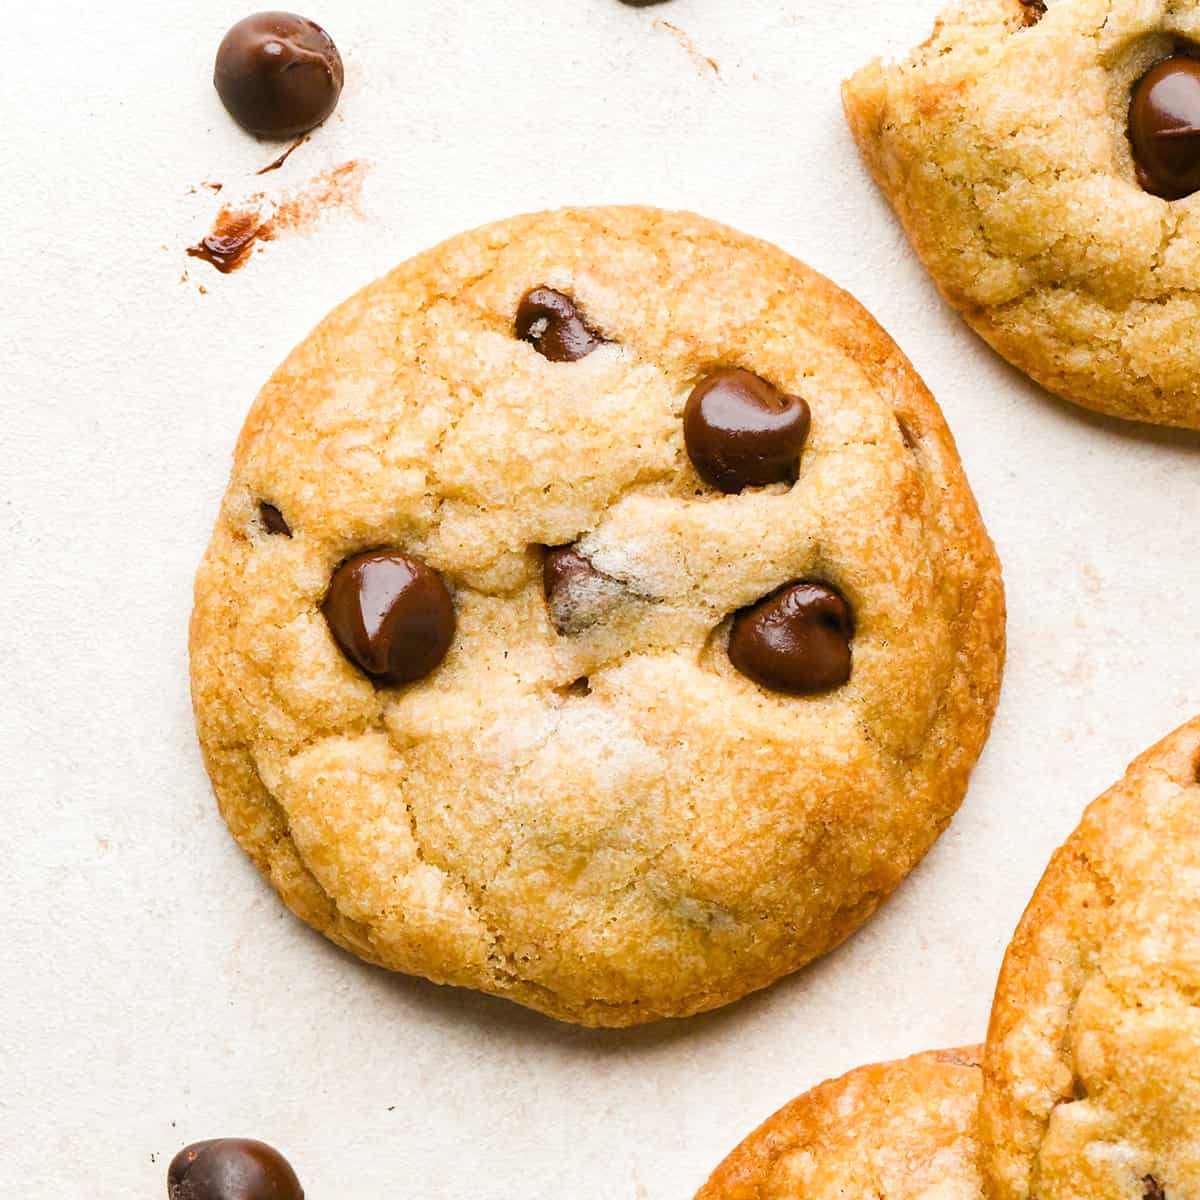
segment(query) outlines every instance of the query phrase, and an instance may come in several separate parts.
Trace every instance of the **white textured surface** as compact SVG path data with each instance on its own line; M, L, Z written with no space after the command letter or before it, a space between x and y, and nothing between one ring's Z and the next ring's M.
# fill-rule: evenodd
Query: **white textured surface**
M186 1140L234 1132L267 1138L290 1153L313 1200L685 1198L749 1127L812 1082L862 1062L981 1037L1002 948L1051 849L1130 757L1200 708L1200 439L1121 427L1057 405L992 356L940 303L857 161L839 113L838 80L876 52L898 51L926 36L940 0L680 0L644 11L603 0L317 0L307 10L330 29L346 55L349 82L337 116L262 186L278 190L350 157L370 160L361 218L335 211L312 237L280 240L228 279L182 256L219 205L198 183L216 178L234 197L275 152L236 131L207 81L219 35L248 8L230 0L58 0L7 11L1 111L0 553L3 563L0 880L9 911L0 975L0 1195L126 1200L164 1195L165 1160ZM192 573L208 537L236 432L258 384L328 308L362 283L431 242L486 220L545 205L622 201L689 207L780 243L859 295L905 347L945 407L1007 570L1012 653L1000 718L961 816L927 861L865 932L817 968L713 1017L621 1035L577 1032L488 999L445 991L360 966L291 919L231 843L213 807L192 734L184 650ZM677 24L721 71L699 65L657 18Z

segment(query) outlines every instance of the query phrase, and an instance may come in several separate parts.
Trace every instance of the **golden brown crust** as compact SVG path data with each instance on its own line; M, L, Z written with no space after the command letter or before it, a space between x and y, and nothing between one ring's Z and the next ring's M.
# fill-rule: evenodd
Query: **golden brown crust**
M903 63L872 62L844 85L845 112L865 161L899 217L918 255L948 300L999 353L1051 391L1087 408L1142 421L1200 429L1200 350L1192 333L1200 316L1195 280L1200 269L1200 195L1173 204L1148 194L1137 184L1126 131L1130 89L1139 76L1179 38L1200 39L1199 0L1054 0L1041 19L1019 0L953 0L930 40Z
M995 997L988 1041L982 1123L985 1168L995 1200L1143 1200L1143 1196L1180 1200L1200 1194L1200 1158L1195 1135L1200 1114L1200 782L1200 717L1187 724L1136 760L1122 781L1089 806L1080 825L1051 861L1008 950Z
M961 1050L924 1053L902 1061L864 1067L827 1082L789 1103L751 1134L720 1165L697 1194L696 1200L925 1200L982 1200L983 1190L977 1163L977 1109L982 1077L979 1067L981 1046Z
M299 915L357 954L392 968L500 994L568 1021L616 1026L713 1009L798 968L851 933L919 860L958 806L995 709L1003 658L1004 612L999 568L939 409L898 349L853 299L776 248L691 215L624 207L535 214L474 231L419 256L341 305L289 357L258 397L239 440L229 489L197 584L191 636L193 693L200 738L221 809L236 837ZM399 544L443 573L458 606L459 628L448 658L431 677L406 689L377 690L340 657L318 610L330 573L349 553ZM716 363L742 365L808 397L815 417L798 484L716 498L700 486L681 446L679 411L696 376ZM729 613L782 583L815 572L842 588L858 610L854 677L839 693L801 701L764 692L732 669L722 647ZM599 567L631 582L631 602L585 637L559 638L544 611L537 548L582 538ZM592 324L613 342L577 364L549 364L511 334L518 297L539 283L573 292ZM255 514L262 499L281 508L295 535L267 536ZM592 692L579 698L568 685L586 675Z

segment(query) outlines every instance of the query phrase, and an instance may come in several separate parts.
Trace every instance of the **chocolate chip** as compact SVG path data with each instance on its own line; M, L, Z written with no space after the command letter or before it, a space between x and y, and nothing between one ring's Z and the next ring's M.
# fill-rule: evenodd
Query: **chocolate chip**
M518 338L531 344L549 361L558 363L579 361L603 344L603 339L588 327L573 300L567 295L545 287L538 287L527 292L519 304L515 320L515 331Z
M632 7L648 7L666 2L666 0L620 0L620 3Z
M1200 61L1180 54L1155 65L1134 87L1129 114L1129 132L1138 182L1147 192L1168 200L1180 199L1200 190Z
M627 591L624 585L599 570L572 545L547 549L543 565L543 589L551 621L558 633L564 636L577 635L604 618Z
M278 507L265 501L260 503L259 508L260 519L265 530L270 534L283 536L288 538L292 538L292 531Z
M684 411L684 437L688 455L702 479L728 495L744 489L794 479L797 462L809 432L810 412L807 403L799 396L785 394L761 378L743 369L722 368L705 377L692 391Z
M451 645L457 624L453 602L439 574L420 560L394 549L365 552L344 562L334 574L322 607L331 631L344 656L381 684L396 685L411 682L427 676L442 662Z
M1144 1200L1166 1200L1166 1193L1164 1187L1157 1179L1152 1176L1147 1176L1143 1179L1144 1191Z
M312 21L293 13L273 11L253 14L231 27L219 45L214 71L214 85L227 110L243 128L260 136L284 138L302 134L324 121L335 108L343 86L343 64L337 48L325 30Z
M279 1152L262 1142L244 1139L226 1138L197 1142L182 1149L170 1163L167 1181L169 1200L303 1200L304 1192L291 1166Z
M906 447L911 450L915 449L918 444L918 440L912 428L903 417L897 416L897 424L903 441Z
M737 670L769 690L796 695L811 695L836 688L848 681L851 671L851 644L854 634L854 617L849 604L840 593L823 583L801 582L786 586L735 615L728 647L729 658Z
M582 698L591 694L590 679L586 676L578 678L568 685L555 689L564 698Z
M1025 27L1031 27L1038 24L1046 14L1047 10L1045 0L1018 0L1022 10L1022 17Z

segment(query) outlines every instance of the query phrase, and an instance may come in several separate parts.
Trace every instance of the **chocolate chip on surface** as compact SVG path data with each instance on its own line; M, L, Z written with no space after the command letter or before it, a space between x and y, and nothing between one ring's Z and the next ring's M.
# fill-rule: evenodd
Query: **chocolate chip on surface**
M811 418L808 404L799 396L785 394L761 378L740 368L722 368L708 375L691 392L684 411L684 437L689 458L704 481L730 495L750 487L793 480L798 460L809 432Z
M786 586L735 615L728 647L729 658L737 670L769 690L796 695L811 695L841 687L851 674L851 644L854 634L854 617L850 605L837 590L818 582L800 582Z
M167 1181L169 1200L303 1200L304 1192L292 1167L280 1153L265 1143L248 1139L224 1138L196 1142L181 1150L170 1163Z
M335 573L321 608L335 640L346 658L383 685L399 685L426 677L442 662L452 643L456 627L454 604L439 574L417 558L395 550L383 549L360 554L344 562Z
M518 338L531 344L549 361L557 363L579 361L603 344L603 339L587 326L573 299L564 294L549 288L537 287L527 292L519 304L515 320L515 331Z
M292 538L292 530L278 507L268 502L264 501L259 504L259 514L262 525L269 534L282 536Z
M1129 135L1139 184L1150 193L1168 200L1180 199L1200 190L1200 60L1177 54L1159 63L1138 81L1133 91L1129 115Z
M226 109L243 128L257 135L282 138L297 136L321 124L335 109L343 87L344 74L341 56L329 35L317 23L291 12L269 11L248 16L231 27L219 44L214 71L214 85Z
M625 585L600 571L572 545L547 549L543 565L543 589L551 621L559 635L570 636L578 634L600 621L627 592Z

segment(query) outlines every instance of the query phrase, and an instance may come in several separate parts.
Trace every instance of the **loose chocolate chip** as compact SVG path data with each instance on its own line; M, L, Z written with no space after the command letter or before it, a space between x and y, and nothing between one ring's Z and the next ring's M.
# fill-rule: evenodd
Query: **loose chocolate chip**
M684 411L684 437L688 455L702 479L729 495L745 489L793 479L797 462L809 432L810 412L807 403L799 396L785 394L761 378L743 369L722 368L709 375L693 389Z
M785 587L735 615L727 652L734 666L744 675L770 690L795 695L810 695L834 689L848 681L851 671L851 644L854 634L854 617L849 604L839 592L819 582L799 582Z
M1129 115L1129 131L1138 182L1147 192L1168 200L1180 199L1200 190L1200 61L1180 54L1156 64L1134 87Z
M572 545L547 549L543 565L543 589L551 621L559 635L574 636L601 620L626 591L623 584L600 571Z
M219 45L214 72L214 85L228 112L249 132L268 137L293 137L312 129L332 113L340 97L344 76L342 60L334 42L320 25L293 13L272 11L251 15L231 27Z
M1166 1200L1166 1193L1164 1187L1157 1179L1152 1176L1147 1176L1143 1179L1144 1191L1144 1200Z
M303 1200L304 1192L291 1166L279 1152L262 1142L244 1139L226 1138L198 1142L186 1147L177 1154L169 1166L167 1183L169 1200Z
M259 508L260 519L263 526L269 534L282 536L292 538L292 531L278 507L265 501L260 503Z
M322 608L333 636L345 656L367 674L383 684L396 685L414 681L429 675L446 656L455 634L456 618L453 602L439 574L418 559L397 550L368 551L344 562L334 574Z
M548 360L555 363L579 361L603 344L603 340L588 327L573 300L560 292L544 287L529 290L520 302L515 319L515 331L518 338L531 344Z

